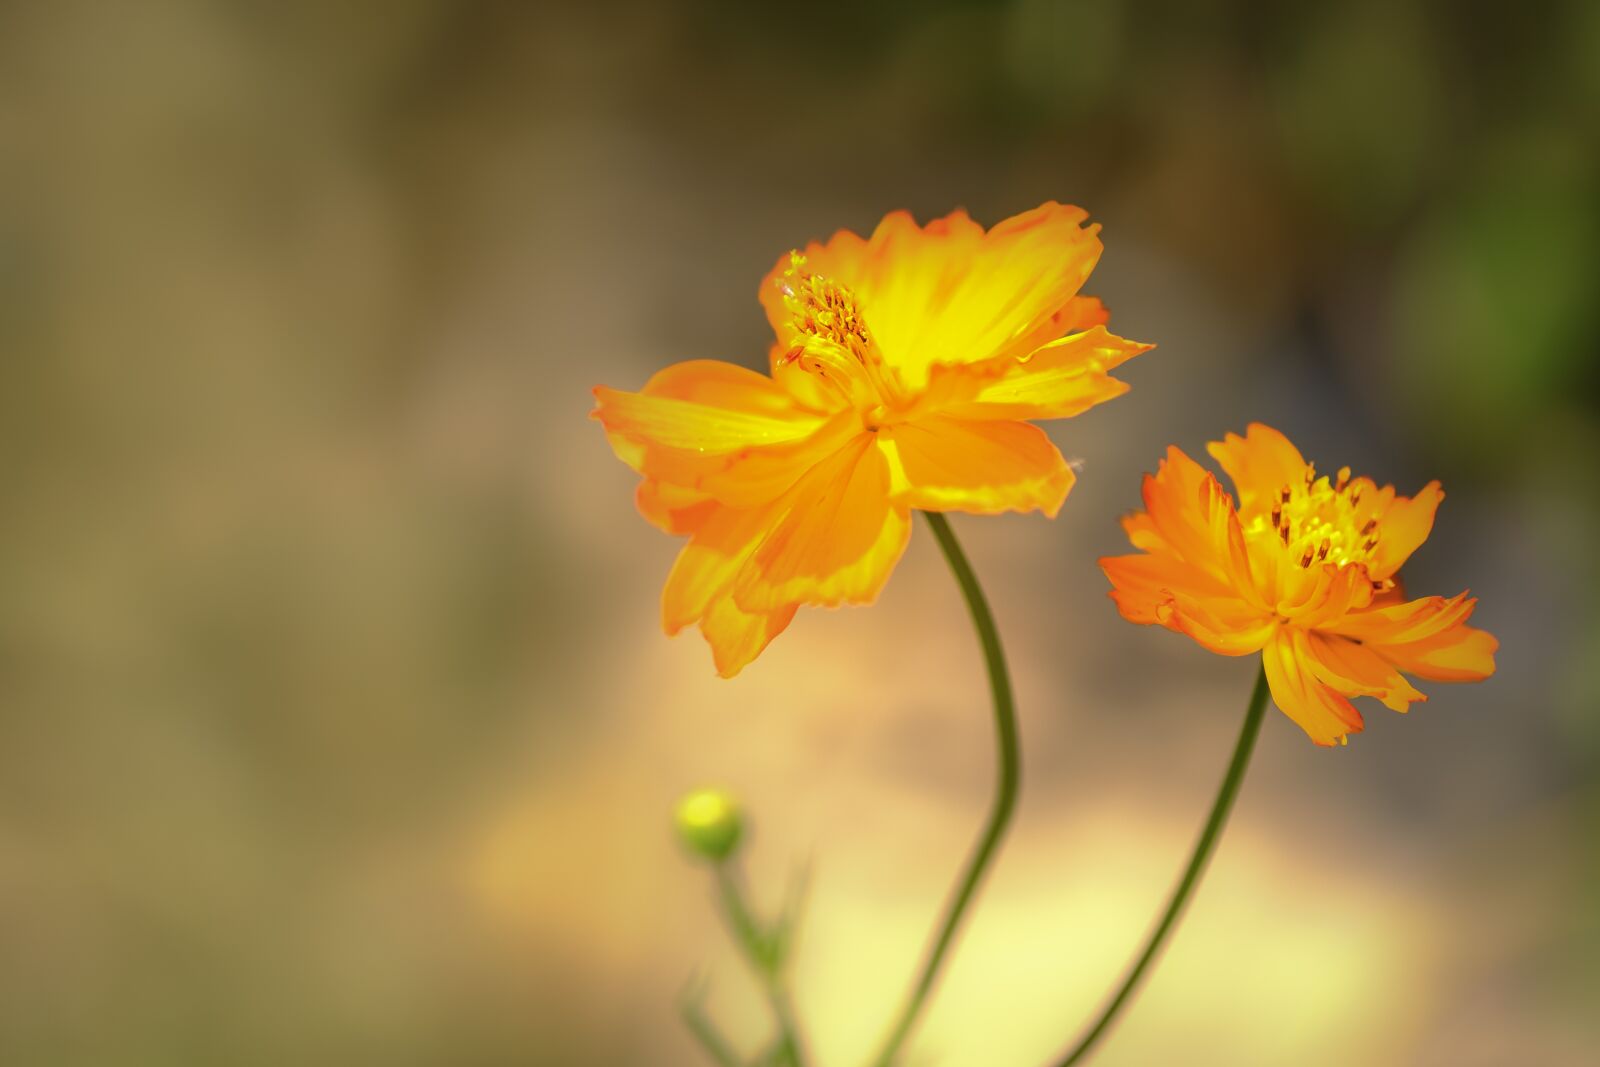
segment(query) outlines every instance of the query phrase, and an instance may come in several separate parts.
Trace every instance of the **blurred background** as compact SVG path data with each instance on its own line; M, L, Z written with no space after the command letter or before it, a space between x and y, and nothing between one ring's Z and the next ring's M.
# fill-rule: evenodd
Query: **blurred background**
M715 923L707 879L674 846L668 811L684 789L721 782L748 801L755 896L774 905L793 866L814 863L796 992L819 1065L860 1063L900 999L990 795L992 750L983 670L957 592L924 528L874 608L807 613L736 681L717 680L699 636L662 637L656 604L676 546L634 513L633 480L586 417L594 383L634 389L667 362L706 356L762 366L770 338L755 287L780 252L904 206L923 220L962 205L987 225L1051 198L1084 205L1103 225L1107 251L1087 290L1109 301L1116 332L1161 346L1123 369L1133 393L1049 431L1084 469L1061 518L956 519L1006 634L1020 697L1028 774L1019 821L912 1049L916 1065L1040 1065L1074 1033L1127 961L1181 864L1233 745L1252 667L1117 619L1094 559L1125 548L1116 522L1169 442L1191 451L1255 418L1283 428L1326 470L1345 463L1409 492L1438 476L1449 491L1435 535L1407 570L1413 592L1481 595L1478 622L1502 638L1498 676L1480 687L1439 686L1406 718L1364 701L1369 727L1344 750L1322 751L1273 714L1217 863L1170 952L1098 1063L1259 1065L1590 1064L1600 1043L1600 633L1595 614L1600 303L1600 5L1573 0L1494 9L1407 0L1326 5L1038 0L874 4L323 2L15 0L0 7L0 1063L11 1065L698 1064L673 1002L691 975L710 978L710 1009L744 1048L763 1039L762 1008Z

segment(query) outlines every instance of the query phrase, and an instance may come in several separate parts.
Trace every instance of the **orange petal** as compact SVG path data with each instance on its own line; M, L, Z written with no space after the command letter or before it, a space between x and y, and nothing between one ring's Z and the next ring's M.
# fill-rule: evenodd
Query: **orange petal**
M1295 630L1283 627L1263 650L1263 665L1272 695L1279 708L1302 728L1315 743L1326 746L1343 742L1350 733L1360 732L1363 728L1363 719L1349 701L1329 688L1315 677L1295 648Z
M653 524L671 534L689 534L697 530L721 505L703 493L647 478L638 483L635 495L637 509Z
M1371 603L1374 593L1373 583L1364 565L1316 564L1303 568L1279 557L1280 587L1275 609L1277 614L1303 628L1324 627L1352 612L1366 608Z
M1094 297L1080 295L1072 298L1062 308L1042 322L1032 333L1019 338L1011 349L1018 354L1031 352L1048 343L1066 335L1087 331L1094 327L1106 325L1109 321L1109 312L1102 301Z
M836 449L860 427L848 412L828 419L799 407L779 385L753 371L716 361L694 361L671 367L652 378L643 392L629 393L598 386L593 392L599 402L592 416L603 423L616 455L646 477L698 492L733 506L750 506L771 500L791 487L809 467Z
M1226 434L1223 441L1208 444L1207 449L1231 479L1239 495L1240 510L1254 510L1257 503L1276 494L1285 484L1297 484L1304 476L1306 463L1298 449L1280 432L1261 423L1251 423L1243 437L1233 433Z
M812 469L777 506L783 514L740 568L731 589L740 609L753 613L771 612L795 602L830 605L872 602L904 550L910 531L909 513L903 505L891 504L888 463L869 435L864 435Z
M714 664L720 676L726 678L734 677L760 654L771 640L784 630L793 619L799 605L792 604L771 613L750 614L740 609L728 595L713 602L701 619L700 630L712 648Z
M1396 496L1378 519L1380 535L1369 565L1373 577L1381 579L1392 576L1426 540L1432 529L1436 511L1444 496L1440 483L1433 480L1413 498Z
M926 381L929 367L942 363L964 363L1012 352L1019 341L1033 342L1039 328L1067 306L1090 273L1101 251L1097 226L1084 227L1085 211L1051 202L1005 221L986 232L960 210L921 229L907 212L886 215L867 241L849 232L838 233L826 244L813 243L802 250L810 270L850 287L887 362L900 370L908 386L918 388ZM775 287L789 263L786 255L762 283L761 300L781 337L787 312Z
M1464 593L1454 598L1431 597L1356 613L1338 622L1336 630L1359 641L1400 670L1429 680L1455 682L1480 681L1494 674L1498 640L1490 633L1467 625L1477 602Z
M1211 600L1237 601L1241 609L1246 606L1231 589L1208 572L1191 566L1174 556L1161 554L1102 557L1098 563L1114 586L1111 595L1122 615L1130 621L1142 624L1159 624L1180 629L1159 615L1159 609L1179 595L1190 601Z
M641 392L650 396L677 399L713 407L788 418L795 414L792 400L773 379L756 371L723 361L702 359L683 361L666 367L652 375Z
M1328 623L1325 628L1354 639L1373 644L1399 644L1424 640L1438 635L1466 622L1475 609L1476 601L1464 592L1454 597L1431 596L1398 603L1374 604L1365 610L1353 613Z
M1499 641L1487 631L1467 626L1461 626L1437 636L1413 643L1371 647L1402 671L1434 681L1453 682L1477 682L1490 677L1496 669L1494 659Z
M1169 628L1185 634L1210 651L1225 656L1243 656L1258 651L1271 641L1279 625L1272 616L1236 599L1190 599L1176 593L1156 610L1158 621Z
M955 510L983 514L1037 509L1054 518L1074 482L1074 474L1043 430L1024 422L975 422L935 415L883 428L876 437L889 461L897 501L909 507L940 511Z
M760 507L737 509L714 505L715 509L701 524L679 554L663 588L662 601L662 622L664 630L670 635L703 618L713 603L725 597L739 569L783 514L780 503Z
M1168 551L1208 575L1254 606L1263 607L1253 577L1243 534L1231 499L1221 488L1215 477L1174 446L1169 451L1154 476L1146 475L1142 489L1150 526L1144 528L1147 542L1164 542Z
M1027 420L1070 417L1128 391L1128 384L1109 376L1108 371L1155 346L1128 341L1097 326L1085 332L1062 337L1031 351L1024 357L1003 356L983 362L952 367L935 367L930 382L928 403L948 414L966 418Z
M1387 661L1368 647L1346 638L1317 631L1307 632L1297 629L1294 633L1297 653L1317 679L1343 695L1375 697L1392 710L1406 712L1411 702L1426 701L1426 695L1417 690Z

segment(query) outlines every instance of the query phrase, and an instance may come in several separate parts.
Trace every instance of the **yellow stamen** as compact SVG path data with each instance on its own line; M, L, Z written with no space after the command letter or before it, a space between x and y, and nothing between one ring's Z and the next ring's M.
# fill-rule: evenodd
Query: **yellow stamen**
M835 386L847 400L863 411L900 404L904 398L903 390L877 350L852 291L841 283L806 270L806 257L797 251L790 253L790 264L777 284L789 314L790 346L785 359Z

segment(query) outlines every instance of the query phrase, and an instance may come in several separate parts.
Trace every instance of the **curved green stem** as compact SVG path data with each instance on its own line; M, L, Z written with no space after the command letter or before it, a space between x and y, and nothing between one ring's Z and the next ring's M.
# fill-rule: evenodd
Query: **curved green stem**
M1263 719L1269 693L1265 672L1260 670L1233 755L1208 818L1186 867L1163 914L1143 950L1097 1019L1056 1067L1070 1067L1084 1060L1124 1007L1175 925L1190 897L1197 887L1209 859L1219 840L1247 770Z
M729 860L715 865L714 873L725 920L761 985L773 1014L777 1031L772 1062L788 1067L804 1067L805 1057L803 1040L794 1010L787 980L784 938L780 932L768 932L752 913L746 901L739 875Z
M878 1067L890 1067L910 1033L930 993L966 911L990 865L1015 809L1020 783L1020 746L1013 695L998 631L981 586L944 515L927 511L922 514L929 524L962 591L980 641L989 676L998 746L998 771L996 789L989 816L947 904L942 921L928 950L915 986L873 1063Z

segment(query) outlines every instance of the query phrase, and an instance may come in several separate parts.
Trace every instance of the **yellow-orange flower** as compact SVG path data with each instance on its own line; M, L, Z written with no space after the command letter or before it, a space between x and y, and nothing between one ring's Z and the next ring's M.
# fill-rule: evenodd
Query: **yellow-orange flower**
M1401 673L1438 681L1480 681L1494 673L1495 637L1466 624L1477 602L1466 595L1405 600L1397 571L1429 535L1443 492L1436 481L1410 499L1341 468L1332 479L1319 475L1282 433L1258 423L1207 446L1239 492L1238 507L1214 476L1174 446L1143 486L1144 510L1123 519L1130 541L1144 553L1100 560L1114 587L1111 594L1123 616L1135 623L1164 625L1223 655L1242 656L1260 651L1274 702L1318 744L1343 743L1364 725L1348 697L1369 696L1402 713L1411 702L1427 700Z
M847 231L783 256L761 284L760 299L776 334L767 375L711 359L679 363L658 373L636 394L598 387L595 411L617 455L643 476L636 499L644 516L669 533L689 535L663 589L663 626L669 634L698 622L723 676L733 676L787 626L799 605L859 604L873 601L907 544L911 508L992 513L1038 509L1053 517L1073 484L1074 474L1045 434L1026 420L1069 417L1127 390L1106 372L1147 348L1106 332L1107 312L1098 300L1077 295L1102 251L1097 228L1080 209L1049 203L985 230L960 211L919 228L907 212L890 213L867 240Z

